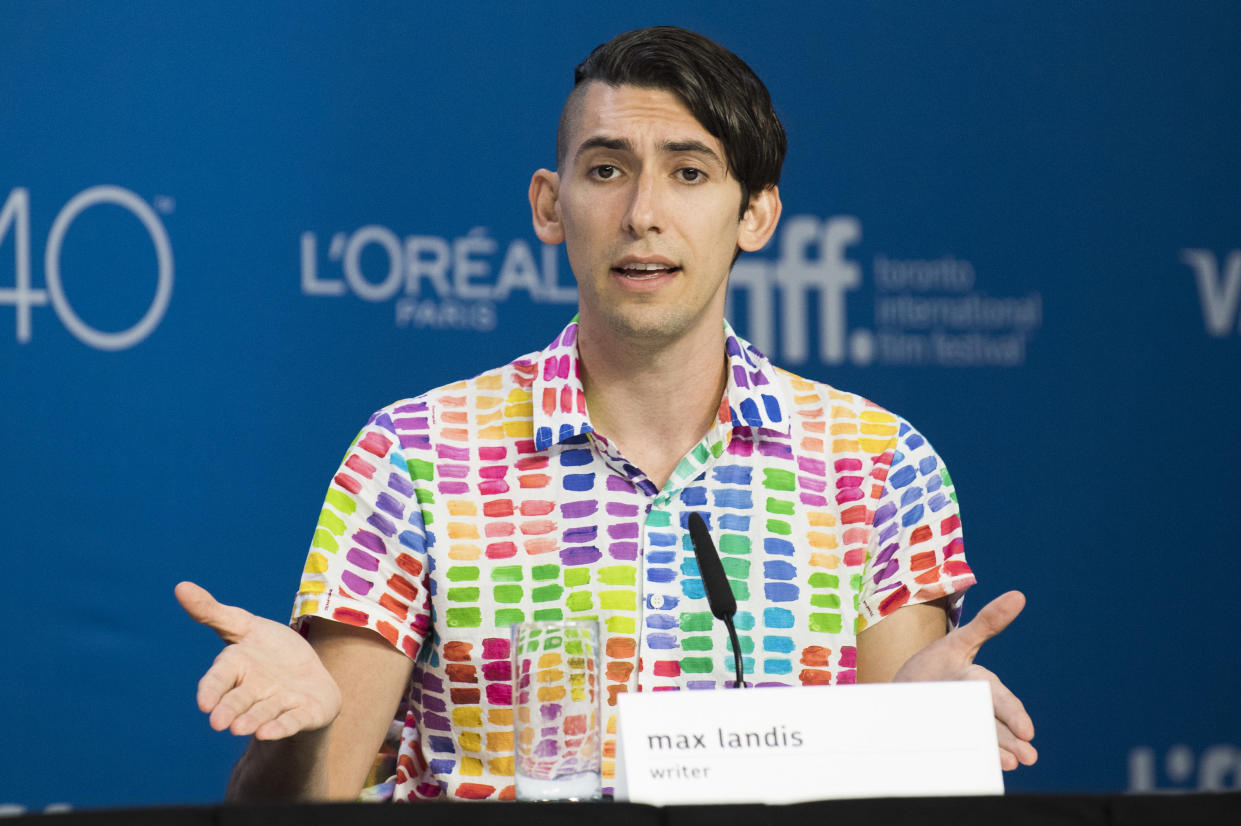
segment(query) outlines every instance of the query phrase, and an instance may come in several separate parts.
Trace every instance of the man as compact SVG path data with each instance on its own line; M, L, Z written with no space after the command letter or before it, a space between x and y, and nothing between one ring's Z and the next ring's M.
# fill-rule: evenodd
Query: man
M686 518L698 510L716 535L737 600L747 676L755 684L806 684L903 679L991 679L1004 767L1035 761L1032 724L1018 700L972 660L980 645L1015 617L1025 600L1014 592L992 602L970 624L955 629L962 593L974 580L961 552L959 520L948 476L930 446L908 423L858 397L778 371L723 322L727 275L738 252L758 250L773 236L781 211L778 182L786 138L763 85L740 59L697 34L664 27L623 34L595 51L578 69L558 134L558 170L535 172L529 192L535 230L544 243L565 243L579 289L579 315L549 347L482 375L393 405L375 414L333 479L294 610L303 634L220 603L189 582L177 587L188 613L231 642L200 682L198 700L214 727L256 737L233 774L231 796L355 798L399 705L406 705L394 797L511 798L512 726L508 625L521 619L598 617L605 641L604 673L610 707L620 691L720 687L731 680L732 654L712 625L687 538ZM612 771L610 734L605 747L605 784Z

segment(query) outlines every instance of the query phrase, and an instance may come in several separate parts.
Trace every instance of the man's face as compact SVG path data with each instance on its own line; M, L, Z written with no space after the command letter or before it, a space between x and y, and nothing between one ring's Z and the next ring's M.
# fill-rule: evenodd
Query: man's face
M741 190L739 182L730 175L722 144L705 130L676 96L667 91L594 82L579 93L556 186L555 210L579 289L579 309L584 332L606 330L621 340L652 345L673 341L694 330L718 329L723 317L726 280L747 221L738 219ZM741 243L744 248L755 248L747 234Z

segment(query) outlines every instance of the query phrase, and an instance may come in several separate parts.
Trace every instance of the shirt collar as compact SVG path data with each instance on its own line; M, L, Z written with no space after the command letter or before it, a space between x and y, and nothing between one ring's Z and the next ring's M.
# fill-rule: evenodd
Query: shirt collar
M787 382L774 365L750 343L736 335L730 325L725 320L726 349L729 365L729 374L725 397L734 427L748 427L778 431L786 437L792 432L786 400L789 396L785 389Z
M576 342L578 325L575 317L539 355L533 383L533 415L535 450L545 451L553 445L593 431L586 412L585 396L580 375L580 364Z
M577 321L575 317L539 355L533 383L533 417L535 449L542 451L562 442L594 431L587 413L577 345ZM787 436L791 431L782 376L764 355L734 332L725 320L725 349L728 360L728 379L721 410L721 419L726 410L733 426L773 430Z

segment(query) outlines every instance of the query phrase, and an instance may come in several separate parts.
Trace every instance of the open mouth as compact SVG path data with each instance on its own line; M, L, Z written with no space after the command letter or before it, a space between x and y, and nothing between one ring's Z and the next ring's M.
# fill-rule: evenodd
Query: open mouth
M679 272L680 267L657 264L637 264L613 268L613 272L628 279L638 281L650 280Z

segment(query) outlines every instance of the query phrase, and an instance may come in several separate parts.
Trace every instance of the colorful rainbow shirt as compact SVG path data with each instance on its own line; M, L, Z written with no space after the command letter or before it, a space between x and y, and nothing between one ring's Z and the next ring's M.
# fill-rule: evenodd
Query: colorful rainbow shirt
M856 681L856 633L902 606L951 595L953 622L959 616L961 595L975 580L963 554L957 502L947 471L929 444L907 422L861 398L781 371L726 327L729 382L714 426L682 460L661 491L591 427L579 374L574 322L546 348L500 368L377 411L357 437L329 488L296 599L293 619L314 615L372 629L414 660L396 766L394 798L512 799L513 795L513 728L510 624L526 619L597 618L604 643L603 677L610 706L619 692L721 688L733 680L734 660L726 632L709 611L685 522L692 510L704 515L738 603L737 624L747 681L757 685L831 685ZM615 707L605 710L604 786L613 774Z

